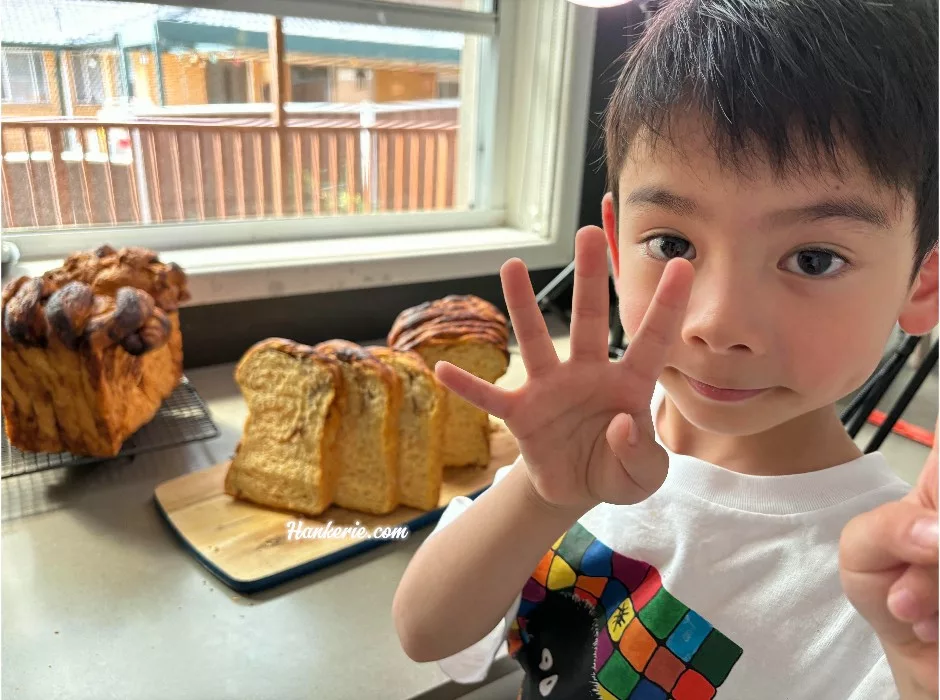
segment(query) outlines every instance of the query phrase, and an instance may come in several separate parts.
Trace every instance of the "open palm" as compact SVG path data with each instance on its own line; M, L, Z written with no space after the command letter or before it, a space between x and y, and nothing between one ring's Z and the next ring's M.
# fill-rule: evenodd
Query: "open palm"
M504 295L527 374L525 385L512 391L497 387L443 361L434 370L446 387L481 409L504 420L518 442L528 474L538 494L550 505L588 508L599 502L629 504L641 501L657 490L665 478L668 461L664 450L655 441L649 402L671 346L678 336L692 284L693 267L681 258L668 262L650 306L625 355L614 363L608 357L608 275L604 232L595 226L579 230L576 245L570 359L559 361L539 308L524 263L518 259L507 260L500 272Z

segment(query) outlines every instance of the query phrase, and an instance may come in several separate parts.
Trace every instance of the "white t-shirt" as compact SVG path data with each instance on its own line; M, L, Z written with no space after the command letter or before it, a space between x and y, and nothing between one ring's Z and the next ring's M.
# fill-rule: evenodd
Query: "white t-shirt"
M631 506L600 504L582 517L547 553L498 627L471 647L439 662L441 669L457 683L481 682L503 644L527 672L520 693L522 698L632 700L716 698L720 700L879 700L899 697L877 636L843 595L838 572L839 534L851 517L903 496L911 487L892 472L881 453L873 453L844 464L813 473L781 476L745 476L694 458L669 452L669 471L663 486L647 500ZM436 533L473 504L463 497L452 500L435 528ZM658 385L651 406L655 417L665 393ZM495 483L516 465L499 470Z

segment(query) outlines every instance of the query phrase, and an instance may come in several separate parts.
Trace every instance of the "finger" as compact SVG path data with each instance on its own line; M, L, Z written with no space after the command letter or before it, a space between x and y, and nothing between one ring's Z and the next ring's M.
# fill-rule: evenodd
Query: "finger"
M911 503L899 501L885 504L873 510L855 517L844 528L840 541L840 564L847 572L866 573L885 571L906 564L937 567L938 561L937 526L937 513Z
M901 500L917 503L925 507L937 510L938 502L938 445L940 441L935 438L932 447L925 461L915 487ZM938 424L936 429L940 429L940 419Z
M932 617L919 621L913 625L913 632L920 640L926 643L934 643L938 641L940 621L935 613Z
M936 568L921 566L910 566L892 586L887 597L888 610L900 621L912 623L935 617L938 611L938 574Z
M512 395L500 388L446 361L438 361L434 366L435 374L442 384L460 397L482 410L501 419L505 420L511 411L512 403Z
M634 503L647 497L659 489L665 477L666 469L653 468L656 462L668 459L660 446L640 427L635 419L629 414L621 413L614 417L608 426L606 433L607 442L620 464L624 478L618 480L620 488L615 484L610 492L627 492L635 495L630 499L624 499L608 502L627 503Z
M553 343L546 326L544 318L538 306L525 263L517 258L513 258L504 263L500 270L502 286L513 330L528 377L539 376L556 366L559 362Z
M576 237L574 284L571 315L570 358L578 360L608 361L610 303L609 298L609 275L606 252L607 246L604 231L596 226L589 226L579 230Z
M649 307L634 337L630 342L626 352L619 362L635 374L641 383L640 389L651 394L666 362L669 350L679 336L691 291L695 268L685 259L673 259L666 266Z

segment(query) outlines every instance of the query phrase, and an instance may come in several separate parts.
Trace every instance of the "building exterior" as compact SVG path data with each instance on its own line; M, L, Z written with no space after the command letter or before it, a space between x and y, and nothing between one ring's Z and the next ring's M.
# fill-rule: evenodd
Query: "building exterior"
M2 45L0 106L4 117L93 117L102 107L119 105L161 106L268 103L271 75L267 44L271 17L259 14L80 0L6 0L0 7L0 39ZM463 39L461 35L303 19L283 19L288 83L287 102L385 102L457 97L459 67Z
M216 220L235 218L439 209L455 207L458 142L459 78L465 38L463 34L269 16L258 14L90 0L6 0L0 4L0 139L4 197L0 223L7 229ZM281 69L283 92L274 100L272 54ZM267 47L274 37L284 37L273 51Z

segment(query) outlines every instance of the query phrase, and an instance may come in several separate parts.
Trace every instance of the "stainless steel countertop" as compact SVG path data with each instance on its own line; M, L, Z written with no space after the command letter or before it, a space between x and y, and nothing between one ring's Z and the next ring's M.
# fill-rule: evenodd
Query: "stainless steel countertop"
M271 590L250 596L237 595L216 579L180 546L153 506L153 490L159 483L184 473L205 468L229 458L241 431L246 409L232 378L232 364L187 372L223 433L216 439L95 466L4 479L2 541L2 693L9 698L52 700L57 698L122 699L321 698L325 699L400 698L442 699L463 696L478 687L453 684L434 664L418 664L407 658L401 649L390 616L392 597L405 567L430 528ZM511 387L525 381L521 358L514 353L508 374L498 383ZM503 653L492 669L488 684L516 671L517 665ZM550 322L562 358L568 356L564 329ZM492 696L503 697L508 679L504 679ZM484 687L474 697L491 697Z

